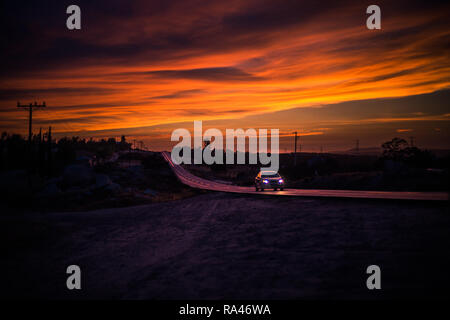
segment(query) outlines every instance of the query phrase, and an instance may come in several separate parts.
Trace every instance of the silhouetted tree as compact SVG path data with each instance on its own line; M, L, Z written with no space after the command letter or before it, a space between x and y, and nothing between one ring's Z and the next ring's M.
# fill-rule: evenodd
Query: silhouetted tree
M382 144L383 152L383 159L387 159L402 162L409 165L416 167L425 167L430 166L433 160L433 156L430 152L426 150L422 150L416 147L409 146L408 142L405 140L397 137L389 141Z
M394 160L401 160L403 153L406 148L408 148L408 144L406 140L396 137L389 141L388 141L382 144L383 152L383 157L386 158Z

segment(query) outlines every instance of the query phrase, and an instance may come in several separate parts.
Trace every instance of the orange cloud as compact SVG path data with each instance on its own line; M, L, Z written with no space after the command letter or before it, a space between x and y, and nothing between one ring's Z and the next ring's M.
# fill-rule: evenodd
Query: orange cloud
M414 130L411 129L397 129L396 131L400 133L406 132L410 132Z

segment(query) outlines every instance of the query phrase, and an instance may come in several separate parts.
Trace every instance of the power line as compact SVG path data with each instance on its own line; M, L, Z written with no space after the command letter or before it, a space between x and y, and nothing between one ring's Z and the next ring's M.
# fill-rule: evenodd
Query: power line
M298 141L297 131L294 132L295 136L294 151L294 166L298 165L297 164L297 139Z
M29 114L29 135L28 140L30 145L31 144L32 132L32 121L33 109L45 108L46 107L45 100L42 105L38 105L37 102L34 102L34 104L30 103L29 105L21 105L19 101L17 104L17 107L20 108L28 108Z

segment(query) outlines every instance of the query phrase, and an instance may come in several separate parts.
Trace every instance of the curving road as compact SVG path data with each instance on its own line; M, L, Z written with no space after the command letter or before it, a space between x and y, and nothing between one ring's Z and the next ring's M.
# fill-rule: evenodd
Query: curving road
M257 192L254 187L246 187L229 185L208 180L198 177L192 174L179 165L174 164L171 159L170 153L166 152L162 152L163 157L168 163L180 181L185 184L193 188L224 192L239 193L284 196L326 197L355 198L378 199L390 199L413 200L433 200L448 201L448 193L442 192L404 192L382 191L369 191L347 190L330 190L308 189L289 189L282 191L261 191Z

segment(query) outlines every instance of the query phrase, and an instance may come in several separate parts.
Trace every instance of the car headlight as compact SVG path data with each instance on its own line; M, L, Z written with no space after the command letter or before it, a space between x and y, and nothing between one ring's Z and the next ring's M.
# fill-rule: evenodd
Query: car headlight
M263 182L264 184L268 184L270 182L268 180L264 179Z
M282 179L280 179L278 180L279 184L285 183L284 182L284 180Z

